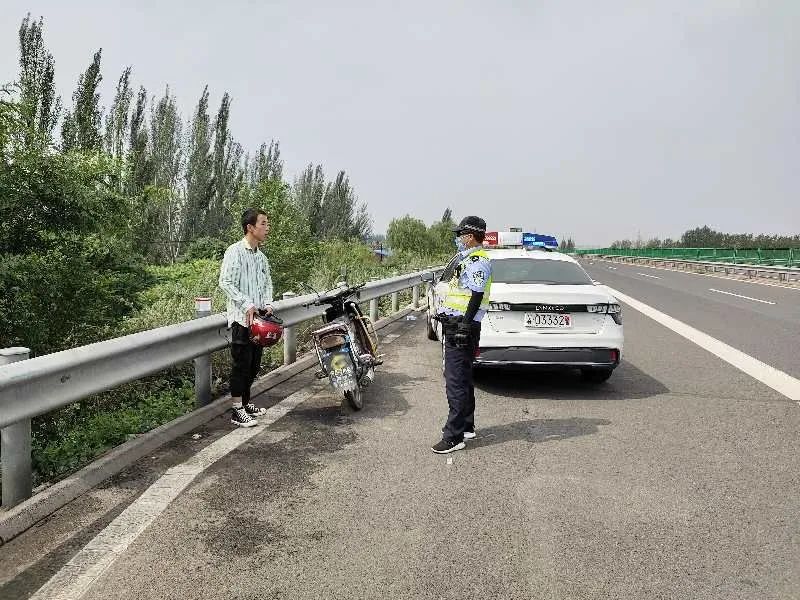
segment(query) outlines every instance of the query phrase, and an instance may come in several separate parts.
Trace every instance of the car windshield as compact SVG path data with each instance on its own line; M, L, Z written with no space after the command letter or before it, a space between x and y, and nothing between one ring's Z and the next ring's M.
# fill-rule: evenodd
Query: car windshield
M573 263L559 260L516 258L492 259L492 281L498 283L522 284L527 283L558 285L593 285L592 280L581 267Z

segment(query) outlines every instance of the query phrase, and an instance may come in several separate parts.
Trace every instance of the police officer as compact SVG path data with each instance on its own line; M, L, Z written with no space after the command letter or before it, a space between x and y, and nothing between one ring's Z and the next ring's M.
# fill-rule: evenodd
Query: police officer
M454 230L456 243L461 259L454 271L446 295L436 317L443 325L445 345L445 375L449 414L443 430L443 438L431 448L437 454L445 454L465 448L465 441L476 437L474 420L475 400L472 369L473 360L478 346L482 319L488 307L492 276L490 260L482 245L486 230L486 221L476 216L466 216Z

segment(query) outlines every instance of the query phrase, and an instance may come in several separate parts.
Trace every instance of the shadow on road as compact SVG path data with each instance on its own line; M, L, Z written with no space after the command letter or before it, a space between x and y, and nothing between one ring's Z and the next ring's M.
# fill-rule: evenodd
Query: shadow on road
M515 369L476 369L475 374L475 387L483 391L500 396L525 399L542 398L557 400L623 400L647 398L670 392L668 388L630 363L623 361L607 382L600 384L591 384L582 380L578 371L550 371Z
M326 384L324 390L325 401L330 403L326 406L304 406L293 411L294 418L300 420L328 426L339 425L361 418L391 418L404 416L409 409L409 404L406 398L406 393L412 391L417 383L425 378L411 377L402 373L381 371L376 374L376 378L372 385L363 390L364 409L357 411L352 410L347 404L334 394Z
M597 433L599 426L612 424L608 419L586 418L576 418L561 419L533 419L478 429L478 437L468 443L468 449L475 449L512 441L526 441L532 443L538 443L550 441L558 441L570 438Z

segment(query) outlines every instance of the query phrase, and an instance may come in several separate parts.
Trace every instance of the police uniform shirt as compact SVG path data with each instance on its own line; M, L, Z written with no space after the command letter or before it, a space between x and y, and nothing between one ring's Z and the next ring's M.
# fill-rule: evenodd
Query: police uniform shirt
M469 289L476 292L483 292L491 275L491 265L490 261L482 257L474 257L474 260L468 260L460 275L459 282L460 287ZM461 252L462 260L483 247L479 246L474 248L469 248ZM439 311L445 314L460 316L463 313L452 309L444 308ZM481 322L487 310L479 309L474 317L474 321Z

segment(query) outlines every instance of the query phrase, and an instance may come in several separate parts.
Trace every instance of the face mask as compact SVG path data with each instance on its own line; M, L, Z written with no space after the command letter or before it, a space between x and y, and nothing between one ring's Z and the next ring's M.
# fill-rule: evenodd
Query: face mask
M466 247L460 236L456 236L454 241L457 248L459 252L463 252L466 248Z

